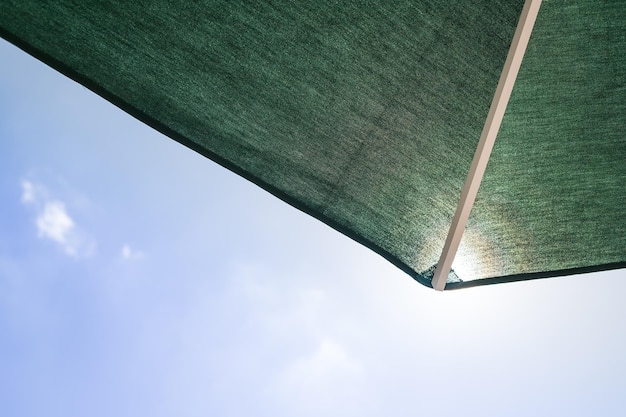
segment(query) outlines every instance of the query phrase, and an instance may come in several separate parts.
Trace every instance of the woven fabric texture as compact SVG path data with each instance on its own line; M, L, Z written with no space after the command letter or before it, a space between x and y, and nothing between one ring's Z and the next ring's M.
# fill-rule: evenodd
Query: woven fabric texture
M303 0L187 1L0 0L0 35L165 134L261 186L278 197L376 251L425 285L431 285L427 273L438 260L524 1L359 1ZM625 260L624 143L625 86L624 71L624 7L618 2L573 1L564 6L545 1L513 97L462 246L462 268L449 276L458 288L471 278L487 284L494 276L524 279L536 272L549 276L567 268L620 266ZM568 218L578 216L580 223L568 223Z

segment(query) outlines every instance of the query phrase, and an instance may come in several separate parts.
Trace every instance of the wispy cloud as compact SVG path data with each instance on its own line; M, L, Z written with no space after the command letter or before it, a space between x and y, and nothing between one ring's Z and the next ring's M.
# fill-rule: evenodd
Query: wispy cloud
M126 260L135 260L140 259L144 257L144 253L140 250L132 249L129 244L124 244L121 251L122 258Z
M286 371L285 376L290 385L327 383L331 380L335 380L339 377L358 374L362 372L362 366L360 362L349 354L342 345L331 339L323 339L316 351L311 355L299 358L289 365Z
M68 212L65 203L61 200L52 198L47 190L43 185L27 180L22 180L21 185L22 191L21 201L26 205L35 209L36 213L35 223L37 230L37 234L39 238L49 240L58 245L67 255L75 257L82 256L90 256L93 252L95 248L95 242L80 231L75 222Z
M277 360L264 370L262 391L264 396L278 402L288 410L290 415L327 415L347 398L353 399L365 387L368 367L354 338L359 332L348 317L342 314L342 306L337 305L334 296L315 285L316 277L305 280L286 278L271 277L262 266L245 264L235 266L232 283L237 296L246 299L244 303L254 318L254 323L260 335L258 345L283 346L291 353ZM355 404L352 415L359 415L361 404Z
M303 413L303 403L312 415L324 415L334 409L346 399L356 399L364 388L367 372L361 360L357 357L342 343L335 339L327 337L319 341L317 348L313 351L300 357L291 360L283 370L276 375L274 381L270 383L268 393L280 399L296 415ZM355 404L354 409L360 409L360 405ZM354 411L354 415L363 414ZM310 398L316 398L313 403Z
M31 181L23 180L21 184L22 186L22 202L25 203L31 203L35 201L35 194L34 185Z

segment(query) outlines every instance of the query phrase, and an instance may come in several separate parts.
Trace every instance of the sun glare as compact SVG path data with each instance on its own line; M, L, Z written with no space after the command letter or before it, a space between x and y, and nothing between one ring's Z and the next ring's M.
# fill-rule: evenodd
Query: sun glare
M498 248L481 233L473 229L467 229L462 239L460 246L453 263L452 267L456 274L464 281L471 281L480 277L491 276L498 273L501 269L499 252Z

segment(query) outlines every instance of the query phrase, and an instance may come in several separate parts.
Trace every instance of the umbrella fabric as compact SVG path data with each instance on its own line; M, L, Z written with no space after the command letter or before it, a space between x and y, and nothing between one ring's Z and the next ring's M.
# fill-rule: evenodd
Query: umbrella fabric
M273 194L376 251L426 286L438 259L522 9L523 1L267 1L12 1L0 0L0 35L165 134L256 183ZM544 3L456 262L447 288L626 266L626 204L624 191L626 147L623 131L626 98L625 7L618 2L577 1Z
M582 0L565 2L544 0L505 116L463 239L468 262L464 279L495 277L491 282L570 274L625 266L626 254L626 2Z

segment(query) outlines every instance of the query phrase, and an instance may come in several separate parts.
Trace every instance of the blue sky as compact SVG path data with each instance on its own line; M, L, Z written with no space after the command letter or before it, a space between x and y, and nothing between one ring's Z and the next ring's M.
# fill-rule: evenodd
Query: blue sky
M622 328L626 315L624 270L440 293L425 288L370 251L233 174L145 126L77 84L60 75L1 40L0 64L0 406L5 416L383 416L437 416L626 415L626 334Z

